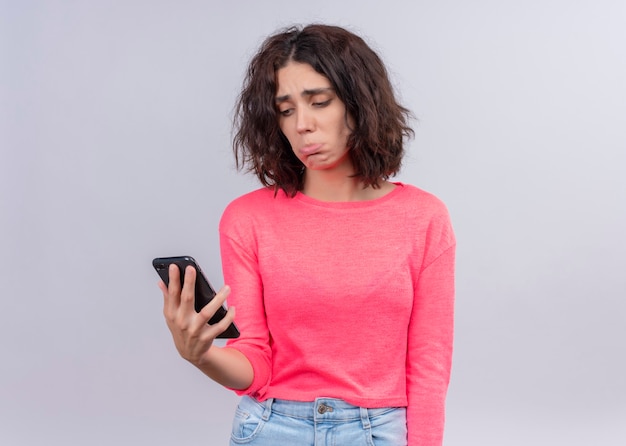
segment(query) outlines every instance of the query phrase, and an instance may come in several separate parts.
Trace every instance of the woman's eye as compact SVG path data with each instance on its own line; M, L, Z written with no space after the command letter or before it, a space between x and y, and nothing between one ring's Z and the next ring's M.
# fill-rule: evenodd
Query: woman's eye
M293 113L293 109L289 108L291 109L279 110L280 115L284 116L288 116L292 114Z
M324 107L330 104L331 100L332 99L328 99L328 100L316 102L315 103L314 101L312 105L316 107Z

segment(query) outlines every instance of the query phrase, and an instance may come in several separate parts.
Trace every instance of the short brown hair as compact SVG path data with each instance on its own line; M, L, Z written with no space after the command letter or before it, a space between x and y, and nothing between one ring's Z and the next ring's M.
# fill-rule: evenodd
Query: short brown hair
M329 79L339 98L345 105L347 114L353 119L354 127L348 141L349 153L357 176L366 186L379 187L380 180L385 180L399 171L404 153L404 140L414 135L408 123L411 113L397 102L385 67L381 59L360 37L341 27L313 23L303 28L290 27L267 38L251 61L246 74L243 87L235 107L233 148L237 166L255 173L263 185L282 189L292 197L302 186L304 167L294 154L288 141L279 128L275 96L277 88L276 72L290 61L309 64L314 70Z

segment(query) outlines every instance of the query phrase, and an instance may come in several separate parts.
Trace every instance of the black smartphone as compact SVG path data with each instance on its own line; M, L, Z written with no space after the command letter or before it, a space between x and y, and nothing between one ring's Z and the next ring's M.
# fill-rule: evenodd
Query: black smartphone
M180 271L181 287L184 281L185 270L187 266L192 266L196 269L195 298L194 306L197 313L215 297L216 293L196 261L191 256L177 256L175 257L169 257L155 258L152 263L157 272L167 286L169 283L169 267L172 263L177 265ZM224 332L217 336L217 338L236 338L240 336L240 332L233 322ZM211 325L216 323L223 319L226 315L227 309L222 305L208 322Z

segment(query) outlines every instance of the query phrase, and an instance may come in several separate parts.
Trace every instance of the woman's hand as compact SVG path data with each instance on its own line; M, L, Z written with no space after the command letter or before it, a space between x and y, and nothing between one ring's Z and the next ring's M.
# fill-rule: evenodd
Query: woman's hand
M162 280L159 285L164 297L164 315L169 329L172 334L176 348L182 357L198 367L202 366L203 361L217 336L227 329L234 319L234 308L229 309L226 316L218 323L211 325L207 324L219 307L223 304L230 292L229 286L224 286L208 304L197 314L194 308L196 271L191 265L186 267L184 285L181 290L179 267L172 263L169 268L169 287Z

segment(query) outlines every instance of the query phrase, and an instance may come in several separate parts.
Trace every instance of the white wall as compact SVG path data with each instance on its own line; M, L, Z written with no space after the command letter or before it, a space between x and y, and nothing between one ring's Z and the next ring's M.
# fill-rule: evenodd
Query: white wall
M264 36L287 24L323 21L346 26L365 36L387 62L402 99L420 119L401 179L436 193L450 206L458 239L457 336L453 377L448 402L447 445L614 445L626 443L625 273L626 227L626 3L620 0L466 1L230 1L0 1L0 284L0 445L227 444L235 396L215 385L177 356L161 314L162 300L150 262L155 255L195 255L216 286L222 285L216 224L226 203L256 186L255 179L235 172L230 147L230 117L245 65Z

